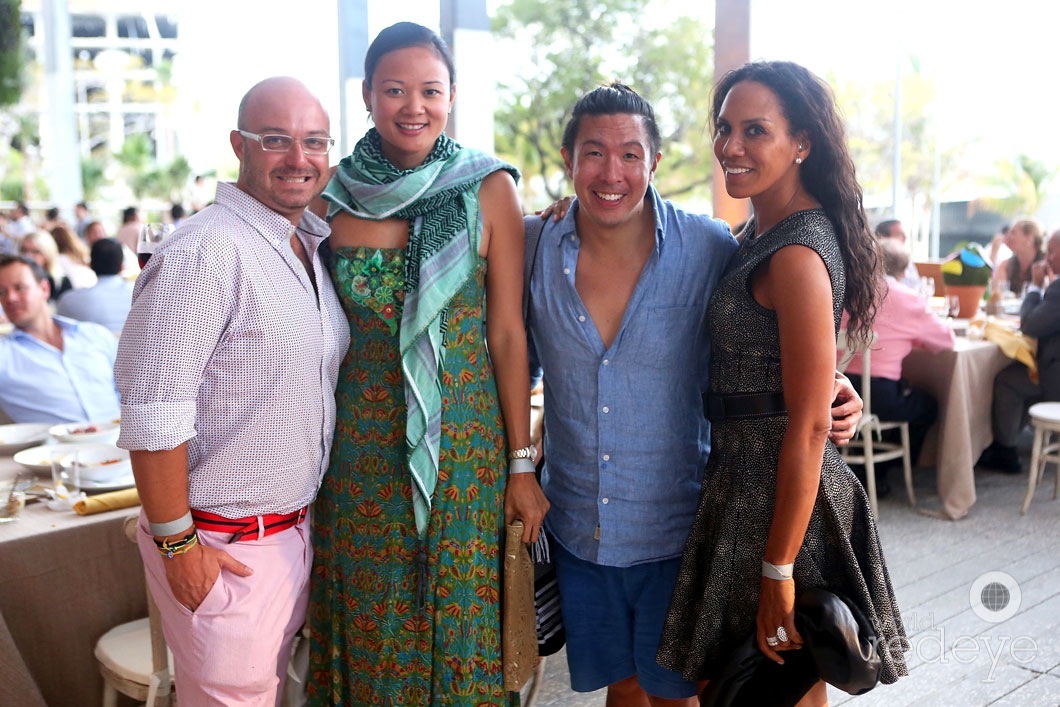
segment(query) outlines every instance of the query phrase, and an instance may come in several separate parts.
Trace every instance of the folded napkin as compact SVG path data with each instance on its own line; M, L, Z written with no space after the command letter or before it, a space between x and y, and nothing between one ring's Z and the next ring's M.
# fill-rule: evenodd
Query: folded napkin
M1038 372L1036 358L1037 340L988 317L983 328L983 338L998 345L1005 355L1027 366L1029 378L1033 382L1038 383Z
M80 515L87 515L136 506L140 504L140 499L136 488L131 488L118 491L103 493L87 497L74 504L74 511Z

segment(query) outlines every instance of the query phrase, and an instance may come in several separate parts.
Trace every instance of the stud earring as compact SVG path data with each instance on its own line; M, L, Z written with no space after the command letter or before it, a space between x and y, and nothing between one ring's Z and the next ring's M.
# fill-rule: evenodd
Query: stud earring
M795 160L795 164L801 165L803 161L802 157L797 157Z

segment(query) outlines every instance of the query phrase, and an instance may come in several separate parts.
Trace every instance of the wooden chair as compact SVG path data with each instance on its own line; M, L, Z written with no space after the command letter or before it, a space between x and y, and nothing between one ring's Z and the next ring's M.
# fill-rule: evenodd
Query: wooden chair
M94 650L104 682L103 707L116 707L118 692L146 703L147 707L165 707L176 703L172 689L173 658L166 645L156 604L148 590L148 617L121 624L105 633L97 642ZM137 542L138 518L134 516L127 519L123 530L130 541Z
M908 423L899 421L883 421L871 410L871 348L875 341L875 336L861 352L850 350L845 330L841 330L836 348L840 353L839 370L844 372L854 356L860 354L862 358L862 367L860 388L864 406L863 413L853 439L846 445L839 448L840 454L847 463L864 465L867 491L873 514L878 518L878 507L876 491L875 464L899 458L903 459L903 471L908 501L913 506L917 505L913 486ZM882 432L898 428L900 435L900 443L882 441Z
M1057 478L1054 486L1053 499L1056 499L1060 490L1060 437L1053 439L1054 434L1060 435L1060 402L1043 402L1030 406L1029 413L1034 433L1029 472L1028 490L1021 508L1021 515L1026 513L1032 500L1037 483L1042 479L1046 463L1051 462L1058 464Z

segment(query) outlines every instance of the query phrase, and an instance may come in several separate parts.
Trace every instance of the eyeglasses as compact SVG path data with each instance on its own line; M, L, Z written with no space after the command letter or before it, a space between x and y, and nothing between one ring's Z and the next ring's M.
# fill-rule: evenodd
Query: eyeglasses
M267 134L261 135L238 129L237 132L244 137L257 141L260 145L262 150L268 152L287 152L294 146L296 139L288 135L276 134ZM335 143L334 139L330 137L311 136L299 139L303 153L313 155L323 155L328 153Z

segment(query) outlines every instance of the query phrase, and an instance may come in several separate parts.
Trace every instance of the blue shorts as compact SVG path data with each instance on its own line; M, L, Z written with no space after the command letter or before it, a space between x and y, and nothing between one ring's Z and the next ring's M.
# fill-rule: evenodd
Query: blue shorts
M559 542L552 542L552 556L556 565L566 637L566 650L572 689L578 692L590 692L636 675L643 690L653 697L676 699L691 697L698 693L697 684L655 662L658 645L680 564L680 558L640 564L627 568L604 566L579 559L562 547Z

